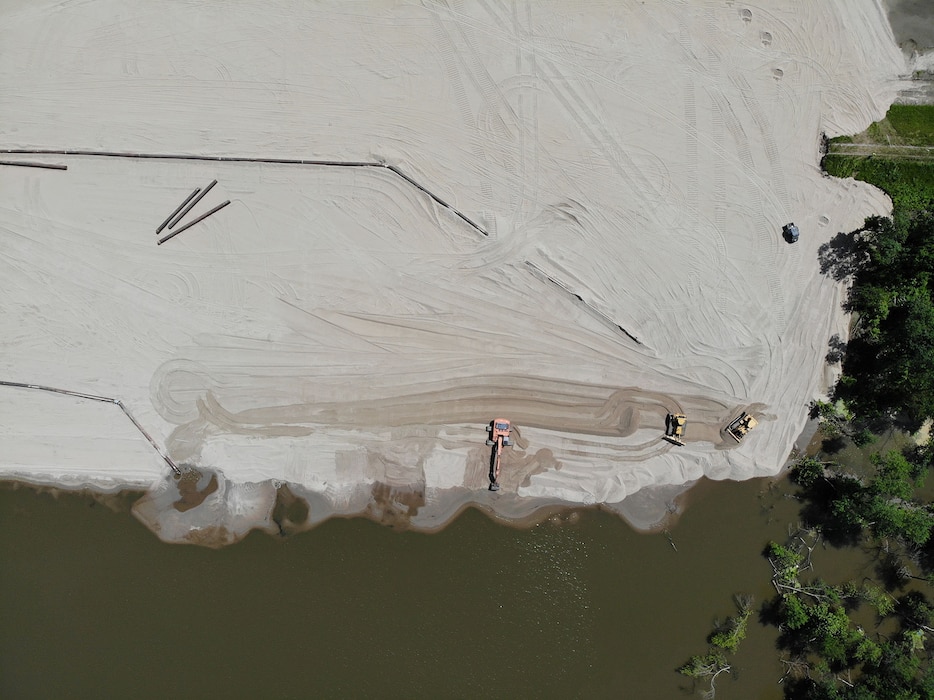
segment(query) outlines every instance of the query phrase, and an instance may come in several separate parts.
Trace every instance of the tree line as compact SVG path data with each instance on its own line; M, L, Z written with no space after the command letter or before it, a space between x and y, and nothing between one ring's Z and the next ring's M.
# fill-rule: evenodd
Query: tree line
M934 443L872 455L869 470L856 470L831 459L802 457L789 474L801 504L800 522L785 542L769 542L762 552L770 567L774 595L758 606L747 596L735 596L736 614L714 626L706 650L683 663L678 672L695 680L707 699L715 696L718 682L733 671L731 659L753 622L778 629L777 646L784 672L781 680L785 698L809 700L934 700L934 604L928 594L934 582L934 509L921 490L934 462ZM934 415L934 165L837 156L828 169L834 175L858 177L881 186L894 198L892 217L870 216L857 231L839 233L819 250L821 272L851 283L844 305L852 320L848 341L832 338L826 361L842 364L840 377L826 401L814 402L812 416L820 420L825 439L868 446L880 432L896 426L913 433ZM861 547L873 573L858 581L836 581L833 571L820 571L819 554L826 547ZM889 120L902 131L930 146L934 139L934 108L926 108L919 123Z

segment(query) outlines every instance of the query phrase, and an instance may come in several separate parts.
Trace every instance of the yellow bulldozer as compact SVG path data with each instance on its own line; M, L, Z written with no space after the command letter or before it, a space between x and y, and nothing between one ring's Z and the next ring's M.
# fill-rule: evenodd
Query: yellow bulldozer
M731 437L739 443L747 433L759 424L756 418L744 411L741 415L728 424L726 430Z
M669 413L666 419L666 430L664 439L678 446L684 446L684 435L686 424L686 416L682 414Z

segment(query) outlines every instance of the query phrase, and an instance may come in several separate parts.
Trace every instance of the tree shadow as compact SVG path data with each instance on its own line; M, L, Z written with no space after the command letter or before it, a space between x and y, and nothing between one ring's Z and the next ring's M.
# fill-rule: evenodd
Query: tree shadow
M835 334L829 339L828 344L829 349L825 358L826 362L831 365L835 365L841 363L845 356L847 345L848 344L841 339L839 334Z
M918 417L913 417L901 412L892 417L891 422L891 427L906 433L913 434L918 432L921 428L924 422ZM914 451L910 446L905 450ZM905 457L911 457L907 453Z
M858 418L853 427L858 430L867 429L878 434L892 427L895 415L890 407L897 406L901 398L896 391L892 382L888 381L885 360L881 357L879 344L862 337L852 337L845 345L845 351L842 360L842 376L833 387L832 394L834 400L841 399L857 414Z
M758 611L758 623L764 626L779 628L783 622L782 609L782 599L781 595L777 595L762 603ZM767 552L762 554L767 557Z
M807 677L802 677L798 678L789 678L784 682L783 693L784 700L807 700L818 697L830 697L819 694L822 692L815 681Z
M833 238L819 247L818 252L821 273L830 276L837 281L841 281L853 275L859 267L855 250L855 232L838 232Z
M898 556L891 552L884 552L876 561L875 570L877 578L887 592L891 593L895 591L900 591L905 588L910 581L910 576L907 575L904 564Z
M821 452L829 455L833 455L838 453L846 447L847 443L846 437L842 435L837 435L830 437L824 438L821 443Z
M895 613L901 621L903 626L908 629L917 629L923 626L929 626L934 612L931 602L921 591L910 591L897 599Z
M807 654L807 631L803 629L792 630L785 625L784 598L781 593L762 603L758 611L758 621L761 625L781 630L775 641L775 647L777 651L790 653L792 657L798 657Z
M800 494L803 504L800 513L803 522L809 527L819 528L826 543L831 546L837 548L856 546L862 539L862 526L857 522L848 522L835 511L835 504L843 499L857 496L861 488L859 482L854 479L845 477L821 478Z

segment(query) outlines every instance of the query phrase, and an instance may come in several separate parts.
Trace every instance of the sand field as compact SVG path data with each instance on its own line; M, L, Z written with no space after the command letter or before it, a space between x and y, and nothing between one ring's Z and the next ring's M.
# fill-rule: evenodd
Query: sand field
M700 478L742 479L779 472L805 422L809 401L823 394L835 371L823 363L830 337L846 331L841 284L819 273L818 247L891 203L863 183L825 178L818 169L820 134L856 133L885 113L906 69L880 6L874 0L643 3L635 2L242 3L42 2L0 8L0 160L63 164L67 171L0 165L0 380L117 398L176 465L216 475L221 486L185 512L172 508L173 470L115 405L17 387L0 387L0 475L72 487L152 489L144 518L165 537L230 540L270 522L276 491L284 485L310 502L309 522L362 512L425 529L439 527L470 503L506 519L525 519L546 506L605 504L641 525L661 520L673 495ZM517 445L505 452L501 492L487 492L485 426L497 414L516 425ZM228 200L231 204L159 246L155 229L192 191L218 181L179 226ZM661 438L668 411L687 413L687 445L677 448ZM761 422L739 446L721 428L744 409ZM803 233L797 245L781 240L781 226L793 220Z

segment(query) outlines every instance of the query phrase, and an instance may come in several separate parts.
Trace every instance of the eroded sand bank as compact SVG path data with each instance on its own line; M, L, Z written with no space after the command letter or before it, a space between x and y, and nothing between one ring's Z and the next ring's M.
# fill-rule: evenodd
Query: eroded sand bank
M433 192L434 199L389 168L71 155L6 154L3 159L65 163L67 172L0 166L1 379L117 398L176 463L218 476L213 490L197 505L179 511L169 466L117 411L27 389L0 387L0 466L3 476L53 484L152 488L146 520L169 539L232 540L254 527L272 528L277 490L309 499L308 521L363 512L433 530L470 503L512 520L556 504L605 504L645 527L661 517L678 490L700 478L741 479L777 473L806 420L807 405L831 380L823 360L831 335L845 333L841 285L819 273L818 246L890 206L884 195L860 183L825 179L818 170L819 135L857 132L886 112L906 65L875 0L838 0L804 8L789 0L754 9L737 2L544 4L463 2L414 5L278 2L188 5L40 2L3 10L0 26L0 149L358 161L390 165ZM504 457L501 492L489 494L484 425L496 414L512 418L520 438ZM191 192L218 181L183 223L228 200L231 205L160 246L154 230ZM675 409L688 414L687 445L679 449L661 439L665 414ZM720 429L743 409L761 423L739 446ZM780 227L793 220L803 233L795 246L782 241Z

